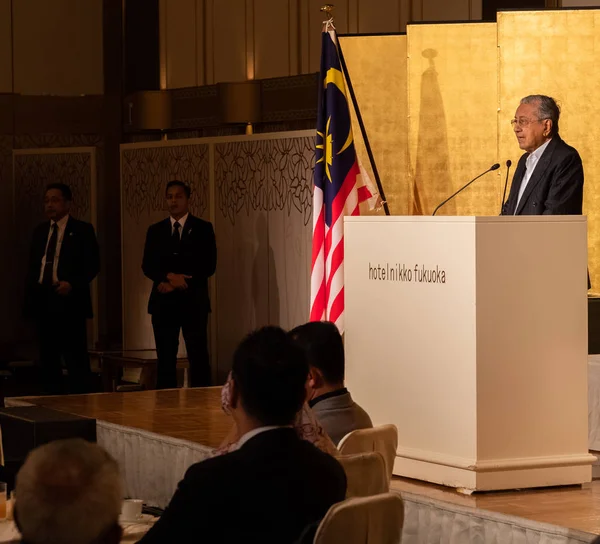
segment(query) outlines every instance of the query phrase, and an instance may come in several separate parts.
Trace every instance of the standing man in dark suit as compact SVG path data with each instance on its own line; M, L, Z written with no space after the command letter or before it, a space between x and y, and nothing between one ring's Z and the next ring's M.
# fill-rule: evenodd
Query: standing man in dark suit
M36 322L40 352L41 377L44 393L59 394L63 392L61 358L65 361L69 376L69 391L80 393L89 392L91 376L87 342L87 319L93 317L90 290L90 284L99 272L99 250L93 226L70 216L69 211L72 199L71 189L61 182L47 185L44 201L45 211L49 221L40 224L34 231L31 246L25 296L25 315Z
M520 159L514 175L508 200L503 209L503 215L582 215L584 173L581 159L577 151L562 140L559 135L559 122L560 110L554 99L543 95L531 95L522 99L514 118L511 122L520 147L526 152Z
M179 542L289 544L296 542L306 527L319 522L333 504L344 500L346 491L346 475L338 461L298 436L292 425L304 402L308 367L302 352L285 332L277 327L266 327L247 336L237 348L233 356L231 390L231 414L241 435L237 451L207 459L190 467L162 516L142 539L141 544Z
M180 330L183 334L190 365L190 386L195 387L209 386L211 382L211 372L207 344L207 325L210 306L208 287L208 278L214 274L216 266L216 243L212 224L189 214L190 187L181 181L175 180L167 184L166 197L170 213L170 217L149 227L146 238L142 268L145 275L154 282L147 311L151 314L158 359L157 387L161 389L177 387L176 366Z

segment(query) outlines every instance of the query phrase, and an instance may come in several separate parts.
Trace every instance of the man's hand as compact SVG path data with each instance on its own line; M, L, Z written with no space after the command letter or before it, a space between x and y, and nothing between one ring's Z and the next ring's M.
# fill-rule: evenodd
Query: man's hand
M64 296L68 295L71 291L72 287L70 283L65 281L60 281L55 284L55 290L58 295Z
M188 287L186 280L192 278L192 276L182 274L168 273L167 278L169 283L173 288L183 290L187 289Z
M168 282L162 282L158 284L157 289L159 293L163 294L167 294L174 291L176 289Z

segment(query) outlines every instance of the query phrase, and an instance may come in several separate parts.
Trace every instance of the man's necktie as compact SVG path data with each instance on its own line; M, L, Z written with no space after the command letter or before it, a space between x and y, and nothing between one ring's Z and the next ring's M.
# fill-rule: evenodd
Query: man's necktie
M43 284L51 286L53 283L53 277L54 261L56 253L57 246L58 232L57 224L53 223L52 227L52 232L47 246L45 258L45 263L42 281Z
M181 240L180 233L181 224L178 221L176 221L173 226L172 241L172 249L174 254L177 254L179 252L180 238Z

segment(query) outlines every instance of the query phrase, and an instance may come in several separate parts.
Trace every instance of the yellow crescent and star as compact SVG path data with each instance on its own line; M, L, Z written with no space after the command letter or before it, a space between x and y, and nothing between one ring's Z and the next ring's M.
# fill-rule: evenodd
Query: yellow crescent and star
M323 155L316 163L325 162L325 170L328 180L332 182L330 169L333 159L333 136L330 131L331 117L330 115L326 123L325 134L317 130L317 137L320 139L315 148L323 150ZM344 80L342 72L336 68L331 68L327 71L324 83L325 88L330 84L334 84L344 96L346 97ZM352 130L350 126L348 135L345 143L337 154L338 156L342 153L352 144L353 140Z

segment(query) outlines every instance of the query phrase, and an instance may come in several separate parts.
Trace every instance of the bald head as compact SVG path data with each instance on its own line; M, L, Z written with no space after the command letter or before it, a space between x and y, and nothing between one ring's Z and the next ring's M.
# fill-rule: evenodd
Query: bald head
M15 509L18 526L27 544L49 544L59 542L63 544L111 544L119 542L121 531L118 524L123 494L118 467L114 459L99 446L80 439L72 439L51 442L31 451L16 478L16 504Z

